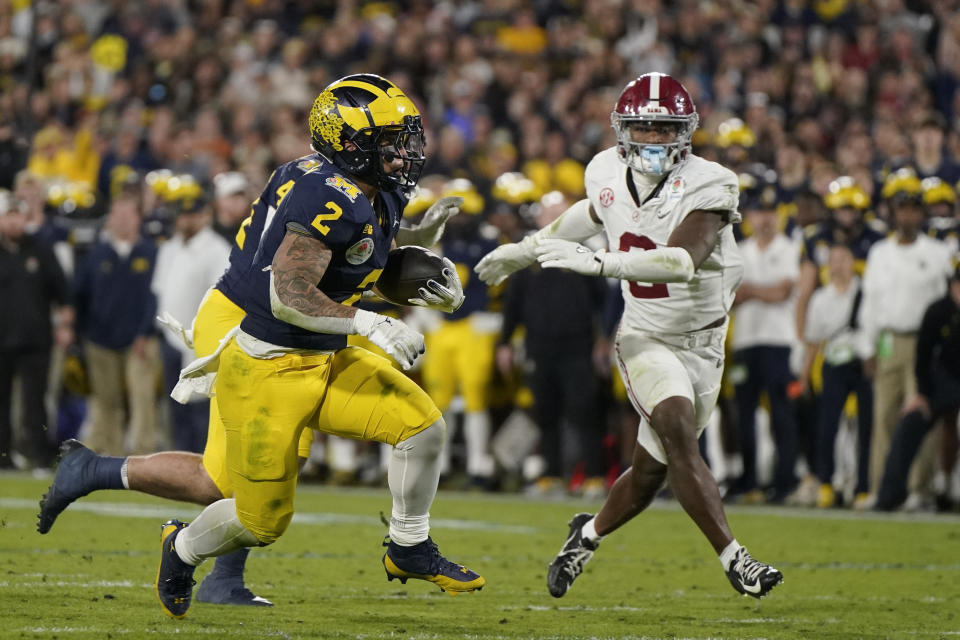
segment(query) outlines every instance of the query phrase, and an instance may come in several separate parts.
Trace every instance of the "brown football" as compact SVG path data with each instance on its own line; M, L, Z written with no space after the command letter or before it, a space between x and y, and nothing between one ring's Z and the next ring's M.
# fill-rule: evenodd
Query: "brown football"
M433 279L442 284L445 280L443 275L444 263L440 256L422 247L416 246L404 246L390 251L383 271L378 279L375 287L381 297L394 304L409 305L408 300L419 296L419 288L426 286L427 281Z

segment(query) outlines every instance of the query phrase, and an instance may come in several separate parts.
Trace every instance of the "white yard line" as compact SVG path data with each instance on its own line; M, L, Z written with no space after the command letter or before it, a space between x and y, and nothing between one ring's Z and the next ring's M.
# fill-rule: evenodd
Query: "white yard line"
M81 500L69 506L69 511L91 513L110 517L143 518L162 520L175 516L191 519L201 511L200 507L188 506L179 503L175 506L149 505ZM431 518L431 527L438 529L485 531L512 534L530 535L543 530L536 527L520 525L511 525L488 521L442 518ZM367 515L315 512L296 512L292 521L302 524L323 526L349 524L382 526L379 516ZM19 498L0 497L0 508L38 510L38 501Z

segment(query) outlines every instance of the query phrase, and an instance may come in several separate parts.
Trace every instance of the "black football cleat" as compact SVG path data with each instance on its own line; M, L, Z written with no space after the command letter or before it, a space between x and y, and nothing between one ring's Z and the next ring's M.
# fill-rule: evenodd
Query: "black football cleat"
M232 578L223 578L210 573L203 580L197 590L195 596L197 601L209 604L228 605L255 606L270 607L274 604L265 598L253 594L244 584L242 579Z
M453 596L463 593L482 589L485 584L485 579L470 569L449 561L440 553L436 544L429 538L423 542L410 547L404 547L396 544L388 539L383 542L388 548L382 559L388 580L399 579L403 585L410 579L416 579L428 581L438 585L441 589Z
M569 523L569 532L567 540L548 568L547 583L551 595L557 598L562 597L581 573L585 564L590 560L594 552L598 548L598 544L582 537L581 530L584 524L595 516L588 513L580 513L575 515Z
M77 440L69 439L61 444L55 476L48 490L40 500L40 511L38 515L37 530L42 534L49 532L59 515L74 501L93 491L87 471L91 462L96 459L97 454Z
M763 597L774 587L783 582L782 573L771 566L753 559L745 547L741 547L734 558L726 574L733 587L740 593L746 596L751 596L758 599Z
M196 567L189 565L181 560L175 549L175 541L179 534L188 525L176 519L172 519L162 525L161 539L162 543L161 558L158 570L156 585L157 594L163 609L170 616L176 618L184 618L191 604L192 590L195 583L193 576Z

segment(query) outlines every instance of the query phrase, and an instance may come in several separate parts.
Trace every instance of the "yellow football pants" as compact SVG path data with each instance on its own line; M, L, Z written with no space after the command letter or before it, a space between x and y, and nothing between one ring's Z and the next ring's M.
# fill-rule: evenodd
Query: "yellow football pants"
M241 322L245 315L244 311L215 288L211 288L202 301L195 319L193 329L194 349L198 357L206 357L215 351L224 335ZM232 497L233 491L226 469L226 443L220 416L218 398L215 396L210 399L210 409L207 438L203 454L203 466L224 497ZM309 456L313 435L312 431L304 431L301 437L298 449L298 455L305 458Z
M440 419L440 412L426 393L385 359L359 347L348 347L335 352L309 355L289 354L273 359L254 359L232 342L221 355L216 386L226 440L226 468L234 493L238 518L264 545L273 542L284 532L292 517L297 474L297 441L308 426L336 436L376 441L394 445L421 431Z

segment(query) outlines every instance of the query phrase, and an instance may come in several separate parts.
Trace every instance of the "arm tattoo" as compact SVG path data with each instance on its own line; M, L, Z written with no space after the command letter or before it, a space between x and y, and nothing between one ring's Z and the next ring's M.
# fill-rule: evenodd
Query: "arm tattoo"
M277 251L272 264L273 288L279 301L290 310L309 317L352 318L356 312L354 308L345 306L334 301L319 289L317 285L323 276L332 258L332 250L328 248L319 240L293 232L288 232Z

